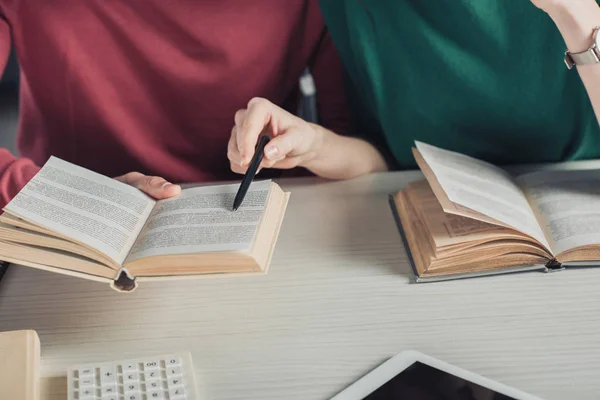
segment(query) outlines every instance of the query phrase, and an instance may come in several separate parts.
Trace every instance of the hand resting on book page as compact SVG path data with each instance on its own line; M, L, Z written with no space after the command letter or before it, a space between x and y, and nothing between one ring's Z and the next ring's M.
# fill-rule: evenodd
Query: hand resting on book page
M114 178L119 181L135 187L141 190L150 196L158 200L173 197L179 195L181 192L181 186L172 184L163 178L156 176L149 176L136 172L131 172L124 175Z

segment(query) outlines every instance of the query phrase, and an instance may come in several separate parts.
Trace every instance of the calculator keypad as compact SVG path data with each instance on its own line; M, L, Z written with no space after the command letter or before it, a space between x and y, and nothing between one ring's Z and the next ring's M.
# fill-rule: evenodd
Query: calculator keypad
M85 366L72 368L69 373L69 400L197 400L194 396L193 380L187 374L193 374L193 369L187 372L186 368L191 368L191 358L188 366L179 356L167 356L167 357L142 360L135 362L129 361L125 362L103 363L97 366Z

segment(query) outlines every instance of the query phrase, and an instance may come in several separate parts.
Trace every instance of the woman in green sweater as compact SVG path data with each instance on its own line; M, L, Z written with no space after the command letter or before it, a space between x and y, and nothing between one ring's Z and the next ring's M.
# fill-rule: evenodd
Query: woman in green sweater
M322 13L347 71L364 119L374 122L364 136L380 130L392 156L384 158L368 141L340 136L317 125L309 124L262 99L253 99L247 108L237 113L228 153L233 171L243 172L252 157L257 137L267 126L274 137L265 150L264 167L287 168L302 166L323 177L343 179L392 167L408 168L415 167L410 148L418 140L497 163L547 162L600 157L600 131L597 115L600 110L600 54L593 49L600 24L600 9L595 0L396 0L321 0Z

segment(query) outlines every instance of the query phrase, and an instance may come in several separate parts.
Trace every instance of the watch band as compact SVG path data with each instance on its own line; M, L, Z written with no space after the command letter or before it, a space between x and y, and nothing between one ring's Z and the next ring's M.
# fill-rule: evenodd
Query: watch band
M581 53L571 53L567 52L565 55L565 62L568 68L568 69L572 69L576 65L583 65L600 63L600 58L595 48L591 48Z
M592 36L593 42L592 46L585 51L577 53L572 53L567 50L564 57L564 61L568 69L572 69L575 65L583 65L596 64L600 63L600 50L598 47L598 36L600 31L600 27L595 27Z

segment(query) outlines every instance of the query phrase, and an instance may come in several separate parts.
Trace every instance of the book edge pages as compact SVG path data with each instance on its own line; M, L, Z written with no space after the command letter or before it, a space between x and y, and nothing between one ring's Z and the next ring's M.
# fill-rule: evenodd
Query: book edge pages
M556 272L559 270L550 269L542 264L527 265L512 267L508 267L495 270L481 271L448 275L433 276L427 277L415 277L415 283L429 283L459 280L471 278L486 277L511 274L530 272L541 272L545 273Z
M112 269L116 272L122 267L108 256L95 248L68 236L64 235L45 227L32 222L27 219L8 211L4 211L0 216L7 215L4 219L0 218L0 221L8 225L15 227L21 227L18 222L12 224L9 219L13 218L22 220L36 228L33 232L54 237L55 238L67 241L75 245L80 246L100 256L100 258L106 258L103 260L99 260L95 259L93 260L104 265ZM90 258L78 253L70 252L80 256ZM31 230L31 229L22 227L22 229Z
M414 261L413 256L408 243L394 200L394 195L390 194L388 197L389 203L394 219L397 228L399 233L413 274L414 283L424 283L463 279L466 278L484 276L500 275L512 273L534 271L549 272L550 270L544 264L534 265L527 265L515 267L501 268L496 270L486 271L480 271L430 277L420 277Z
M8 262L12 265L28 267L47 271L70 276L84 279L98 282L109 283L114 281L109 278L105 278L100 276L88 274L66 269L49 266L32 262L19 260L8 257L3 257L3 260Z
M270 268L271 261L276 245L278 241L281 228L284 218L285 220L285 215L287 208L290 196L290 192L283 192L284 198L282 206L280 212L280 217L276 227L273 232L273 238L271 242L271 245L265 265L263 269L264 274L267 274Z
M60 251L73 254L75 256L85 258L102 265L116 272L117 270L110 260L104 259L95 252L86 247L60 237L51 235L35 230L27 228L21 228L17 225L6 223L4 219L0 215L0 242L11 242L24 247L37 247L45 249L48 251ZM53 243L52 245L47 241L54 241L65 242L68 248L57 246ZM19 235L24 235L30 239L23 240L15 237ZM73 251L69 246L77 246L77 251ZM37 240L39 235L41 241Z
M152 276L139 276L134 279L139 283L144 282L151 282L174 281L200 279L223 278L231 278L233 274L233 276L237 277L260 276L268 274L264 271L250 271L246 272L224 273L191 274L172 275Z

